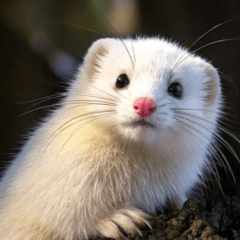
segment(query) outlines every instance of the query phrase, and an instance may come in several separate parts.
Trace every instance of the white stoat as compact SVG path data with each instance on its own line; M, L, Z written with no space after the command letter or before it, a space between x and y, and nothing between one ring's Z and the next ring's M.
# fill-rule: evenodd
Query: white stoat
M121 229L130 234L140 233L139 226L148 224L148 214L154 214L157 209L162 209L170 199L179 209L187 199L187 194L196 183L200 182L206 168L211 168L210 156L216 152L215 145L217 122L221 114L222 98L221 87L218 73L210 63L175 44L159 38L116 39L108 38L96 41L89 49L75 79L71 84L60 108L56 110L34 131L21 151L14 160L3 177L0 184L0 240L20 240L87 239L98 234L117 239L121 237Z

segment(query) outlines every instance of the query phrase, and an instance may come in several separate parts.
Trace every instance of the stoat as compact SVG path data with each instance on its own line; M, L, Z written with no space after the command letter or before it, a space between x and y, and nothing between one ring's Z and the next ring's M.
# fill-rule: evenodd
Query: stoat
M82 240L98 235L118 239L122 237L122 231L128 234L141 234L140 227L149 224L148 216L156 213L157 209L163 209L170 200L177 208L181 208L193 186L204 178L205 171L212 168L211 158L217 151L216 135L218 130L217 122L222 113L222 96L220 80L217 70L206 60L193 54L176 44L159 38L149 38L123 39L105 38L97 41L90 47L78 72L59 108L53 111L31 135L25 145L6 171L0 183L0 240L45 240L62 239L69 240L78 239Z

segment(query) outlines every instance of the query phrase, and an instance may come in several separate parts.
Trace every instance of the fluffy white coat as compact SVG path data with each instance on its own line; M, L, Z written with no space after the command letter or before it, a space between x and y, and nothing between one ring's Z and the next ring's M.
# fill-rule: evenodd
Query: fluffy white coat
M22 150L13 161L1 180L0 187L0 240L20 240L87 239L91 236L101 234L107 237L120 238L122 233L117 226L121 226L125 232L134 234L139 231L138 225L148 224L147 214L154 214L157 209L161 209L171 200L179 209L187 199L187 194L191 189L204 175L204 168L210 168L211 164L209 156L213 155L217 121L220 116L222 99L219 77L215 68L205 60L190 53L176 44L159 38L117 39L106 38L96 41L88 51L75 79L71 84L61 106L50 115L31 135ZM138 121L140 117L133 108L133 103L140 97L151 98L158 109L146 120L153 126L133 126L133 122ZM183 96L177 99L168 92L169 86L176 81L183 87ZM127 74L129 81L128 87L120 89L116 89L116 80L120 74Z

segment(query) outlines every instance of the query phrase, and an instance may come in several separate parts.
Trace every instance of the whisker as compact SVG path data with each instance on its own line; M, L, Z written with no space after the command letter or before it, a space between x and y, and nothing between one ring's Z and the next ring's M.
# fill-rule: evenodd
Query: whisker
M58 135L66 129L70 127L76 123L72 123L64 128L63 128L64 126L72 121L77 119L81 117L85 117L90 115L95 114L110 112L116 112L113 110L106 110L104 111L94 111L79 115L73 118L72 118L59 127L51 136L53 136L57 131L62 130L56 135ZM86 119L81 119L81 121L84 120Z
M200 144L202 143L202 142L198 135L197 136L189 130L188 129L184 122L180 120L180 122L177 118L176 121L177 119L177 124L181 127L186 131L190 133L192 135L198 138L195 139L198 139ZM212 166L207 166L212 169L211 170L211 171L214 175L217 181L217 178L215 174L215 173L211 167ZM220 180L218 183L220 187L221 188ZM219 180L219 176L218 174L218 178ZM214 163L213 159L212 162ZM217 169L216 170L218 173Z
M30 109L35 106L41 103L49 100L52 99L59 97L65 97L69 95L66 93L57 93L59 94L55 94L48 96L40 98L27 101L19 102L15 103L18 104L23 104L33 102L40 101L26 109L23 113L23 114ZM70 95L85 96L95 98L96 98L112 101L114 102L114 100L110 98L103 97L100 95L92 95L80 93L78 94L73 94L73 93Z
M206 47L214 44L223 42L228 41L235 41L240 40L240 38L231 38L227 39L222 39L215 41L211 42L200 47L192 52L192 54L193 54L198 51Z
M229 150L238 161L239 163L240 161L236 153L228 142L223 139L219 134L213 133L212 133L219 142ZM230 170L231 168L227 160L224 155L222 155L221 151L219 151L218 147L216 145L213 147L217 148L220 153L223 157L225 161L229 168ZM211 139L209 139L197 129L191 125L188 125L195 129L195 131L199 132L199 133L207 139L209 140ZM189 119L185 118L181 116L178 116L179 119L179 117L190 122L197 123ZM197 125L208 130L207 128L198 123L197 124ZM234 182L236 182L233 173L232 173L234 180ZM186 124L185 121L184 124Z
M85 94L79 93L81 94L74 94L76 95L85 96L95 98L102 99L114 102L115 104L116 101L110 98L104 97L103 97L100 95L93 95Z
M79 106L86 105L86 103L89 105L102 105L111 106L115 106L117 105L113 103L101 102L95 102L91 100L74 100L76 101L68 102L63 103L67 105L71 105L69 104L74 105L78 104L77 105ZM33 112L36 111L49 108L54 107L61 106L64 104L62 103L54 103L56 104L52 104L45 106L43 106L35 109L29 110L31 111L24 112L17 117L21 117L25 115Z
M114 87L114 91L121 96L126 99L128 98L117 91ZM126 87L126 89L127 89L127 88Z
M52 104L45 106L40 107L27 111L26 113L25 111L18 116L16 117L19 118L27 114L40 110L49 108L53 107L60 106L63 104L61 103L54 103L56 104Z
M131 39L131 42L132 48L134 59L135 64L136 62L136 58L133 44L132 35L130 39Z
M224 113L220 110L214 111L208 109L200 108L171 108L174 110L188 110L193 111L191 110L195 111L199 111L210 112L212 113L213 112L220 114L218 113Z
M62 84L63 85L58 84L59 82L58 83L55 83L42 79L43 78L39 79L43 82L44 82L50 85L59 87L60 88L65 88L71 84L68 82L60 82Z
M107 92L106 92L103 90L91 85L89 85L89 86L94 88L102 92L111 96L112 97L113 97L119 101L119 100L120 99L115 96ZM127 97L121 94L114 88L113 90L119 95L126 99L129 99ZM130 96L131 96L130 92L127 90L129 89L125 89L129 92ZM114 101L113 99L112 101Z
M209 150L211 153L215 158L218 162L218 164L222 167L223 167L224 170L226 174L228 179L229 179L228 172L227 174L226 166L224 162L226 162L227 164L227 168L230 173L231 173L234 183L236 184L236 182L235 177L231 168L230 165L229 166L227 159L220 148L216 144L212 143L211 144ZM220 155L218 153L219 151ZM223 161L222 159L223 157Z
M238 96L239 94L237 88L234 84L234 80L233 82L232 78L229 77L229 76L222 72L223 71L218 70L218 73L222 75L224 78L225 76L225 79L229 81L231 83L235 90L237 94Z
M39 104L47 101L53 99L63 96L65 95L60 95L58 94L54 96L51 96L43 98L44 99L32 105L25 110L24 111L24 112L20 114L17 118L21 117L22 116L32 112L32 111L29 110L35 106L39 105ZM39 110L43 108L38 108L35 110ZM31 100L32 102L34 101L38 101L36 100ZM52 105L54 105L53 103ZM33 111L35 111L34 109Z
M240 162L240 161L236 153L229 143L218 134L217 134L213 132L212 133L218 140L219 141L231 152L236 159ZM194 123L203 128L206 130L210 130L209 129L199 123L194 121L194 120L189 119L182 116L178 116L180 115L177 116L188 121Z
M89 114L91 118L92 117L95 117L91 115L96 114L105 113L109 113L116 112L113 110L107 110L105 111L98 111L90 112L83 114L81 114L73 118L72 118L63 124L56 130L51 134L47 143L46 142L47 146L43 149L43 152L46 151L46 150L57 136L63 132L63 131L72 126L75 124L79 123L80 121L84 121L89 119ZM82 118L76 122L70 123L73 121L81 117L85 117L87 118ZM66 124L71 123L68 125ZM64 127L65 126L67 127Z
M135 64L134 66L134 62L130 53L124 41L119 35L116 29L106 16L107 15L104 15L101 9L96 5L95 4L96 9L97 7L100 14L101 14L103 18L107 21L109 25L113 30L115 33L114 37L115 37L121 41L124 46L124 47L126 50L132 63L133 68L134 70Z
M223 22L216 25L200 36L188 49L190 50L197 42L209 33L215 29L223 25L238 19L240 18L239 16L237 17L235 17L227 20Z
M174 72L180 64L181 63L183 62L181 61L184 56L186 55L188 56L183 59L184 60L188 57L192 55L189 53L183 53L183 55L178 59L173 67L170 72L170 76L173 76Z
M78 104L79 105L75 106L64 109L64 111L62 111L62 113L73 109L75 108L82 107L81 103L80 105ZM99 103L95 104L92 105L99 105L103 106L101 105L110 106L118 106L116 104L108 103L110 104L106 103L102 104L103 103Z
M194 117L201 120L209 123L215 126L216 124L217 123L214 123L198 116L193 114L187 113L186 114L185 110L189 110L192 111L197 110L198 112L198 109L188 109L180 108L176 108L173 110L177 113L188 116L193 117ZM216 120L222 124L227 125L225 126L231 127L230 125L224 122L220 119L218 119ZM202 111L200 108L199 111ZM214 112L212 111L207 111L210 112ZM217 125L220 126L218 123ZM217 113L216 111L215 113Z
M221 158L216 151L217 150L221 155L224 161L226 162L228 169L232 176L235 183L236 183L235 177L229 164L226 158L219 147L216 144L212 143L211 144L214 148L211 148L212 151L211 152L215 157L217 160L222 162L224 169L225 169L225 164L223 162ZM177 118L175 118L181 125L184 129L194 136L197 136L190 131L185 128L187 127L192 129L196 132L200 134L199 135L203 136L205 139L209 140L211 140L196 128L191 125L186 123L187 122L182 121ZM201 143L201 139L197 139L200 140ZM226 169L225 171L227 175ZM214 150L215 147L216 150ZM215 152L212 152L213 151Z
M116 99L119 100L117 97L103 90L98 88L95 86L93 86L89 84L89 86L98 90Z
M234 133L224 127L219 125L207 120L197 116L191 114L176 112L177 114L189 116L200 120L208 123L215 126L215 124L217 128L224 132L228 135L230 136L239 143L240 143L240 141L235 135L234 137ZM230 125L226 124L224 124L228 126Z
M195 41L193 43L188 49L190 51L193 46L201 39L209 33L215 29L223 25L228 23L229 22L239 19L240 17L238 16L239 17L232 18L221 23L216 25L216 26L213 27L203 34ZM192 55L188 53L187 52L188 56L186 56L182 61L182 57L183 58L185 54L182 55L173 67L171 71L171 75L170 73L171 76L173 72L180 64L181 63L187 58ZM205 45L200 48L197 48L199 49L193 51L192 53L194 53L199 50L203 48L204 47L208 46L209 45ZM218 41L214 42L217 43L217 42Z
M54 22L50 23L45 23L48 25L55 25L60 24L67 25L79 28L95 33L105 37L106 37L108 36L104 34L92 29L79 25L71 23L65 22Z
M221 183L220 177L218 172L217 167L214 161L212 161L216 170L217 178L216 176L213 170L212 170L216 180L217 181L222 194L223 194L224 197L227 202L226 197L222 188ZM210 166L209 166L210 168L212 167Z
M47 96L40 98L26 101L18 102L15 103L17 104L24 104L34 102L41 100L46 100L59 97L66 96L68 95L65 93L58 93L56 94L52 94L54 95Z
M101 114L96 117L93 117L93 119L89 121L89 118L88 121L86 123L79 126L73 131L69 137L65 142L59 151L56 157L57 158L64 147L74 134L80 129L86 125L92 122L98 120L96 119L102 118L102 117L111 115L110 111L106 116L105 112L106 113L105 111L104 114ZM77 123L80 122L79 120Z
M188 148L191 153L192 151L192 150L188 143L186 142L185 138L181 136L179 132L180 131L176 131L176 133L180 135L181 138L185 143L185 144ZM205 186L204 180L203 173L201 170L199 174L200 176L205 189L206 194L207 193L206 184ZM177 125L179 125L181 128L181 124L179 121ZM188 132L192 135L194 134L190 131ZM187 131L188 131L188 129L184 129ZM199 138L198 140L201 142ZM185 127L184 125L183 128Z
M174 66L173 69L173 71L176 70L179 65L189 57L191 56L198 51L208 46L213 45L217 43L219 43L227 41L235 41L240 40L240 38L231 38L227 39L222 39L215 41L211 42L200 47L190 53L187 53L185 55L187 54L187 55L185 58L184 55L181 57Z
M226 115L230 116L231 117L239 119L239 118L234 115L227 113L226 113L221 110L217 111L213 111L205 109L201 109L200 107L200 109L192 108L193 109L189 108L171 108L172 110L176 110L197 111L212 112L210 113L214 112L221 115L224 119L230 122L234 122L233 123L239 124L239 122L236 122L226 117ZM219 119L217 120L224 124L230 127L232 127L228 125L221 120Z

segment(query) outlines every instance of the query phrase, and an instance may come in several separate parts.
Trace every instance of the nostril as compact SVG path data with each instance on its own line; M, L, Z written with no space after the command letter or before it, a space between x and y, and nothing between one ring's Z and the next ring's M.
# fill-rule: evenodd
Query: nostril
M154 112L156 109L156 107L152 107L154 108L149 108L150 113L151 112Z
M154 113L157 107L153 101L149 98L142 97L140 98L139 98L134 102L133 107L134 108L136 113L142 117L150 116L150 115Z

